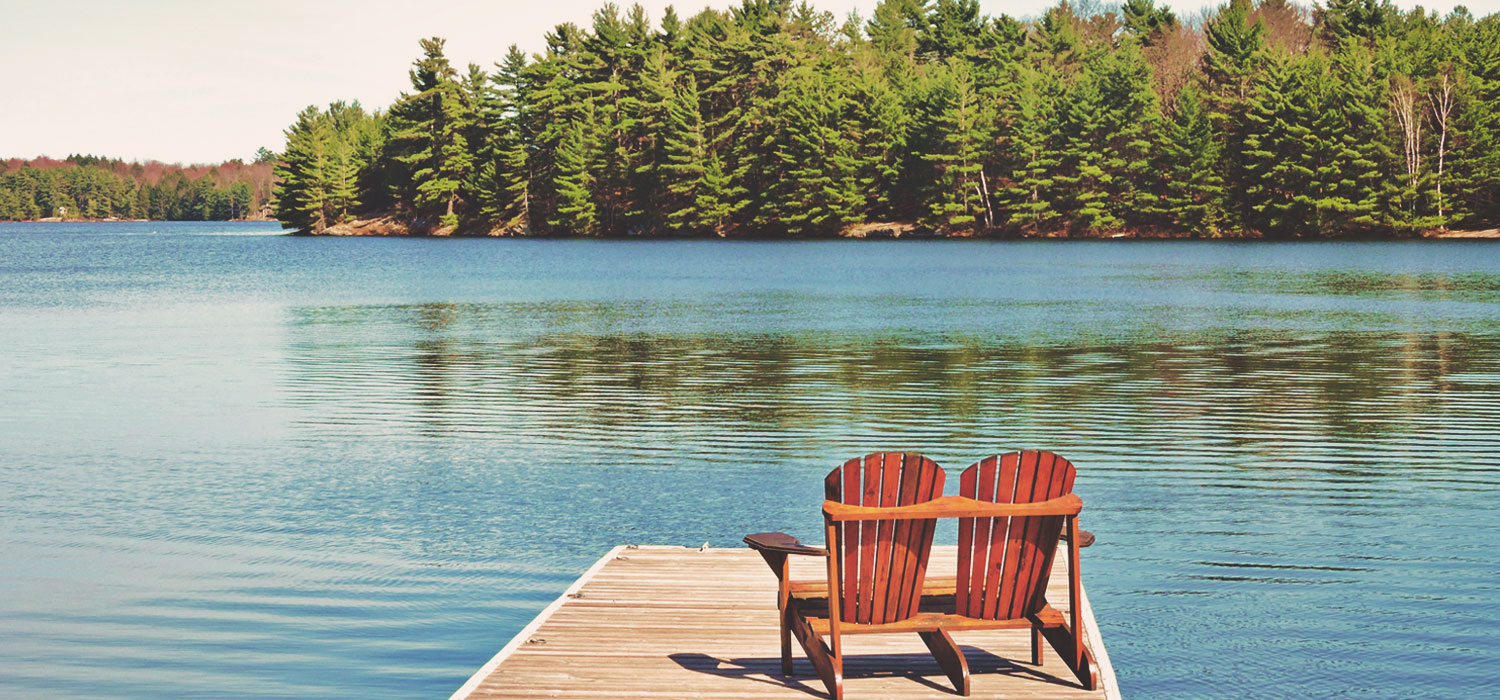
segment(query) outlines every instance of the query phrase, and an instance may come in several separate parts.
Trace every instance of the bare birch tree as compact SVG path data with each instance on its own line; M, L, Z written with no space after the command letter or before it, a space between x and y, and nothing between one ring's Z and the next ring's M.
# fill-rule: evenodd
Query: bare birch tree
M1415 192L1417 188L1420 175L1423 116L1416 84L1407 76L1397 73L1391 76L1391 91L1390 106L1401 131L1404 150L1404 166L1410 188Z
M1437 166L1435 182L1436 198L1439 218L1443 218L1445 210L1442 187L1450 119L1454 108L1456 82L1451 65L1445 65L1440 71L1435 84L1427 95L1432 117L1439 134L1437 149Z

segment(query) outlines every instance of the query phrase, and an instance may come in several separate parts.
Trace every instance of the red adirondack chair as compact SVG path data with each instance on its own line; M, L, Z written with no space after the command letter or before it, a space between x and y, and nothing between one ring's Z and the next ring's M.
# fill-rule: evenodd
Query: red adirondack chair
M958 573L954 588L954 618L946 629L987 629L1013 627L1032 627L1032 664L1042 665L1041 640L1046 639L1087 690L1097 688L1097 663L1083 641L1081 622L1081 587L1079 549L1092 543L1093 535L1079 529L1077 515L1083 503L1071 492L1077 470L1068 460L1049 452L1026 451L988 457L967 468L960 476L960 492L963 499L1012 507L959 519ZM1068 541L1069 613L1066 617L1047 602L1046 590L1059 539ZM1060 504L1071 499L1073 503L1057 512L1026 515L1019 510L1020 504Z
M790 637L795 635L834 700L842 700L842 657L840 636L844 634L917 632L960 694L970 694L968 664L949 631L1024 628L1032 629L1032 664L1042 664L1040 641L1045 638L1088 690L1097 688L1096 664L1081 637L1078 549L1093 540L1077 526L1082 501L1071 492L1076 469L1066 460L1047 452L1024 452L986 458L966 469L961 478L961 496L941 497L943 472L936 464L918 455L879 453L849 462L827 475L824 508L828 549L807 546L780 532L746 536L745 542L761 553L778 577L783 673L791 676ZM958 577L950 579L925 579L935 518L959 517ZM1068 540L1070 613L1066 618L1045 600L1046 587L1059 538ZM827 582L795 582L788 579L787 555L812 555L827 557Z
M806 546L784 532L747 535L743 540L762 555L778 577L782 668L784 675L792 675L791 636L795 636L834 700L842 699L843 665L841 634L894 631L918 632L939 660L963 657L949 637L939 630L886 630L887 625L907 620L917 613L935 526L935 518L832 520L825 511L826 541L833 550ZM945 473L935 462L915 453L875 453L846 462L825 477L825 503L879 509L922 504L942 495ZM813 555L827 558L827 581L795 582L789 579L787 555Z

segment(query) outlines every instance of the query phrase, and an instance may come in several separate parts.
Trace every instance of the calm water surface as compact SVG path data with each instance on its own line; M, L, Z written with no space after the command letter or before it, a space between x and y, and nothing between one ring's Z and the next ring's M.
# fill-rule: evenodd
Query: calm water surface
M1021 447L1051 447L1078 463L1086 526L1100 537L1084 558L1085 581L1128 698L1326 697L1441 698L1500 695L1500 459L1500 243L916 242L657 242L308 239L277 236L275 226L216 224L0 225L0 696L19 698L444 698L606 549L620 542L734 546L745 532L779 528L818 542L820 477L843 458L878 449L918 449L955 471L984 454Z

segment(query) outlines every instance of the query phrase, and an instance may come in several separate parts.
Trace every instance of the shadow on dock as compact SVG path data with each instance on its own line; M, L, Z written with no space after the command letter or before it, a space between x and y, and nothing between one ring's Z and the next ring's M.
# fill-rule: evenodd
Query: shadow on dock
M722 659L704 653L673 653L668 656L685 670L712 675L722 678L757 682L799 691L814 697L825 697L826 693L816 673L805 659L794 654L794 676L790 678L780 676L780 657L765 657ZM944 682L942 669L934 663L930 654L902 654L852 655L845 657L844 675L846 679L895 677L904 678L954 696L960 695ZM960 646L966 657L972 674L995 674L1075 688L1077 684L1072 678L1054 675L1044 668L1018 663L973 646Z

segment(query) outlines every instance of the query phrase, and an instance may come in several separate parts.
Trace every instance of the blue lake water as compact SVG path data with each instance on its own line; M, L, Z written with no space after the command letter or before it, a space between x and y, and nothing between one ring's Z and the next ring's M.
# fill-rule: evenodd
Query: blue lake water
M813 242L317 239L280 236L274 224L0 224L0 696L20 698L444 698L610 546L623 543L735 546L746 532L778 529L819 541L821 476L844 458L879 449L917 449L955 472L983 455L1020 447L1049 447L1078 463L1085 526L1099 537L1083 558L1085 582L1127 698L1327 697L1450 698L1500 694L1500 508L1500 242L1279 243L1167 242Z

